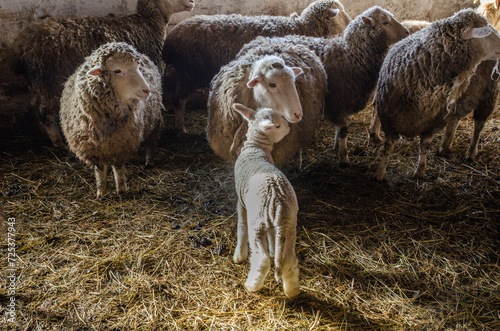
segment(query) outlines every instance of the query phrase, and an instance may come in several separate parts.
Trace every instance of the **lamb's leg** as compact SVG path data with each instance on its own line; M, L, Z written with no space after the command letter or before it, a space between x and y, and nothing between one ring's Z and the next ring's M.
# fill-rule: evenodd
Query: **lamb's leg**
M116 190L117 194L127 191L128 187L127 188L126 177L126 170L125 165L121 165L121 166L117 165L113 165L112 167L114 175L116 187Z
M275 237L276 235L275 230L276 229L272 228L268 230L267 234L268 246L268 250L270 258L274 258L275 256Z
M187 131L184 126L185 110L186 106L187 98L184 98L179 100L176 104L174 111L174 125L175 129L181 132L186 133L187 133Z
M346 166L350 165L347 149L347 141L348 127L346 126L335 126L336 128L336 133L334 150L338 150L338 155L340 164Z
M94 167L96 180L97 188L97 198L100 198L106 194L107 190L107 181L106 179L107 165L95 165Z
M454 141L455 134L460 122L460 120L458 119L454 119L449 122L446 126L445 131L442 138L441 145L439 150L439 154L443 155L447 155L449 153Z
M299 279L299 273L298 260L295 253L296 235L296 226L291 226L284 231L277 230L276 244L281 246L276 247L277 255L275 258L276 271L275 276L277 280L282 279L285 294L289 299L300 294ZM290 221L289 224L296 224L296 218L294 221Z
M418 165L415 172L413 176L413 178L424 178L425 176L426 163L428 150L432 141L433 135L424 135L420 137L420 147L419 152Z
M386 135L386 140L384 146L380 163L375 175L376 180L381 181L382 181L386 172L387 162L389 157L393 150L397 138L392 136Z
M474 123L474 127L472 139L468 150L466 154L466 160L473 161L477 155L479 142L480 135L483 129L485 124L485 120L475 120Z
M251 253L250 258L250 270L246 281L245 286L250 292L254 292L260 290L263 286L264 281L270 270L270 260L268 251L267 234L262 231L257 232L255 231L249 231L249 240Z
M237 243L233 257L233 261L238 264L244 262L248 257L248 235L247 214L246 209L242 206L240 201L238 201L237 206L238 213L237 236Z
M369 130L370 132L370 137L373 142L382 142L383 140L380 135L380 131L381 125L380 119L376 110L376 108L374 108L372 114L372 116Z

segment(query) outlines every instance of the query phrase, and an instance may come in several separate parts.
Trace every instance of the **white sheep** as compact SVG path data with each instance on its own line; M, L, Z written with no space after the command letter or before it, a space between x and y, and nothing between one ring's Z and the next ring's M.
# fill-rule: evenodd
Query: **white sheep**
M107 191L106 173L108 165L111 165L114 173L117 194L127 190L125 165L135 153L143 140L146 145L146 164L151 163L153 158L163 123L162 110L161 78L158 69L148 57L138 52L131 46L125 43L108 43L95 50L66 82L61 98L60 116L62 130L70 148L78 158L94 168L97 185L97 198L102 197Z
M239 57L222 68L218 75L212 80L209 97L209 116L207 128L207 137L214 152L219 156L228 161L234 161L238 155L244 141L247 128L246 122L232 110L231 105L235 103L243 103L252 109L261 108L273 108L288 120L292 124L291 133L275 146L273 150L273 157L277 166L282 166L291 158L295 157L295 167L300 168L301 159L300 154L301 148L311 142L322 113L326 88L326 75L319 59L316 55L304 46L299 45L288 48L286 52L275 51L270 48L260 48Z
M446 126L446 117L455 115L457 103L469 86L470 79L480 62L490 58L496 59L500 54L500 36L497 30L492 27L485 18L470 8L459 12L449 18L437 21L426 28L397 43L389 52L381 68L375 96L375 104L386 139L380 163L375 176L377 180L382 180L385 174L387 161L399 136L413 137L420 136L420 150L418 164L414 174L414 178L423 178L425 174L427 152L434 134Z
M291 15L291 17L262 15L257 16L231 15L200 15L192 17L181 22L170 31L165 42L163 53L163 58L166 64L172 66L174 74L172 78L178 80L173 98L175 108L174 119L176 129L184 131L184 117L185 103L188 96L199 88L207 88L212 79L222 67L234 59L241 47L258 36L283 36L291 34L314 36L329 36L341 33L352 19L345 12L341 3L337 0L316 0L303 10L300 16Z
M33 94L33 103L36 104L41 129L48 134L54 146L61 147L65 146L59 130L58 124L59 99L61 95L63 83L96 48L108 42L126 42L132 45L141 53L146 55L161 69L163 65L161 54L164 41L166 37L166 29L168 22L173 14L182 11L191 11L194 6L194 0L137 0L136 13L127 16L85 17L63 17L47 18L31 24L21 31L14 41L12 47L12 65L13 71L24 76L30 85L30 89Z
M285 295L290 298L294 297L300 293L298 260L295 253L296 229L298 206L296 195L292 186L284 174L274 166L271 152L274 144L280 141L290 130L288 122L278 113L270 108L260 109L256 112L240 104L232 105L248 122L247 138L235 165L235 186L238 197L237 208L238 212L237 243L233 259L235 263L241 263L247 260L250 248L250 269L245 285L248 290L252 292L260 290L266 277L270 270L270 257L274 257L275 267L275 277L278 282L282 278Z

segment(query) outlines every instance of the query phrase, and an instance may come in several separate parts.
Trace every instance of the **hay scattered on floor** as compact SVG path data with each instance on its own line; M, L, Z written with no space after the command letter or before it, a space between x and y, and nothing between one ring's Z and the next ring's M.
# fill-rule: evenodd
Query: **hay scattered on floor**
M322 123L315 145L305 151L303 172L285 171L295 188L300 205L297 247L300 262L302 295L293 301L285 299L281 286L269 276L262 291L256 294L247 293L243 286L249 264L236 265L232 262L236 219L232 167L213 155L204 137L205 110L187 112L190 135L177 135L168 131L163 139L156 167L148 169L143 167L143 150L128 167L129 192L121 196L111 194L97 202L92 171L63 152L52 149L44 142L22 136L0 142L0 167L3 171L0 187L5 218L16 218L18 266L17 270L16 311L19 328L25 330L158 330L283 330L350 329L354 330L407 329L422 330L500 330L500 224L500 118L498 114L486 125L477 162L463 162L473 121L466 118L450 157L436 156L437 138L430 154L426 180L410 179L418 153L416 141L400 140L388 165L387 181L380 183L371 180L379 147L368 140L369 109L355 117L349 136L350 168L340 168L332 151L334 131L328 123ZM8 327L6 306L11 298L3 286L0 290L0 322ZM0 240L2 280L5 285L7 239L4 231Z

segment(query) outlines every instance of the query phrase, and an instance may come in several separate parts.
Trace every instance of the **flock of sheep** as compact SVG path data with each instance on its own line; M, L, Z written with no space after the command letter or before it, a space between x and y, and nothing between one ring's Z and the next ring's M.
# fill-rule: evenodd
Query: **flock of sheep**
M209 88L207 138L214 152L227 161L235 162L235 185L238 198L238 239L234 257L236 264L246 260L250 249L250 271L245 285L249 291L258 291L270 269L270 257L274 257L276 280L282 279L286 297L293 297L300 293L298 263L295 254L296 227L298 204L293 187L279 168L293 159L295 168L301 168L301 150L311 143L323 115L336 127L335 149L341 164L348 164L347 135L351 116L363 110L373 95L375 109L370 130L374 139L380 139L380 126L385 134L385 144L375 179L384 179L387 161L399 136L420 137L420 155L414 177L425 176L426 154L433 136L446 127L440 151L445 154L451 147L460 118L474 111L475 127L467 158L476 157L480 132L496 105L498 92L497 60L500 55L500 34L488 21L495 23L500 0L484 0L478 9L464 9L447 18L432 23L419 21L400 22L387 10L374 5L352 20L338 0L316 0L299 15L295 13L289 16L198 15L180 22L167 36L167 24L174 13L193 10L194 0L138 0L135 14L123 17L48 18L28 26L11 45L12 70L27 77L41 124L55 146L66 146L95 171L98 198L107 193L106 177L107 167L112 166L118 193L127 190L125 165L143 142L146 147L146 163L152 163L163 125L163 92L171 93L174 101L174 126L184 132L184 113L187 96L199 88ZM162 91L165 85L173 86L170 91Z

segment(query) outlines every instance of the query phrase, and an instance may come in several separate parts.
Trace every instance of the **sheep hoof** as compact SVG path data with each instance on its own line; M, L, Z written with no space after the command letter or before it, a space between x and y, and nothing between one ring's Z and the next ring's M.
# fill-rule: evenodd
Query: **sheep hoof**
M351 165L349 161L345 162L345 161L343 162L339 162L339 167L346 169L347 168L351 167Z
M382 137L378 134L374 133L370 133L370 140L374 143L382 143L383 141Z
M425 171L418 171L418 170L412 175L413 179L423 179L425 176Z

